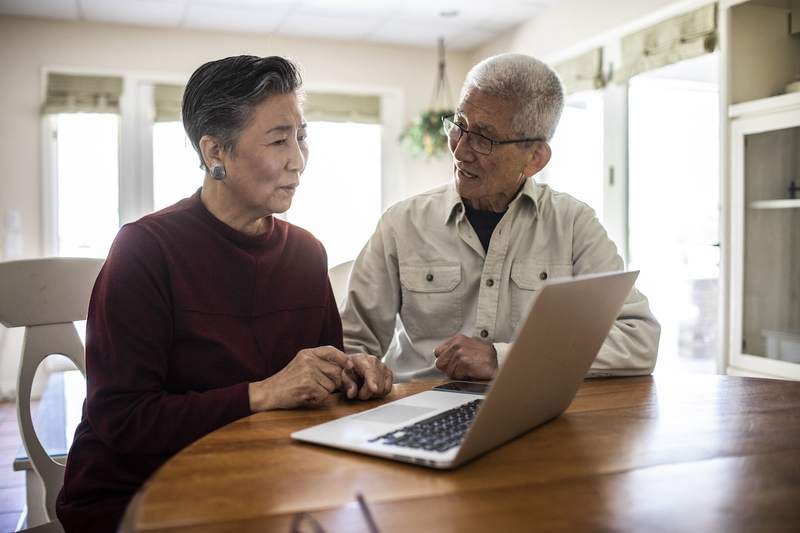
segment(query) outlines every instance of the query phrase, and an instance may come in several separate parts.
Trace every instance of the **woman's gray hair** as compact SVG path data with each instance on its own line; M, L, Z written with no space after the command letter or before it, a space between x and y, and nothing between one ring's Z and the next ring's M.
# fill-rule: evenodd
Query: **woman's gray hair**
M556 73L544 63L528 55L508 53L490 57L477 64L469 72L461 90L461 101L472 88L491 95L510 99L516 103L517 111L511 125L515 135L531 138L551 139L554 133L562 112L564 103L564 93L562 85Z
M293 62L278 56L263 57L240 55L209 62L198 68L189 79L183 96L182 113L183 125L189 139L200 158L200 168L208 170L198 143L205 134L215 137L226 152L232 153L241 132L251 120L254 108L270 95L294 92L300 93L302 81L298 67Z

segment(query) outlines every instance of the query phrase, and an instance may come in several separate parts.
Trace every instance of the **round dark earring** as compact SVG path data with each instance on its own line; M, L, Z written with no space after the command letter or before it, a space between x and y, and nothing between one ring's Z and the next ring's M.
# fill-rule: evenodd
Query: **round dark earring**
M214 165L211 170L212 177L216 180L223 180L226 176L226 171L223 165Z

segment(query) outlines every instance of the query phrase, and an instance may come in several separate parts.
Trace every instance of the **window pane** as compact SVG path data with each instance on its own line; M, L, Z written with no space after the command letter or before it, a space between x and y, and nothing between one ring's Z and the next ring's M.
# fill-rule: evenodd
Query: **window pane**
M649 297L652 310L662 325L658 371L714 371L717 347L719 250L716 246L719 228L718 213L718 88L715 82L684 77L706 69L711 79L716 71L714 56L706 56L631 79L629 90L629 222L630 268L642 270L637 285Z
M205 172L199 168L199 158L187 137L181 121L174 122L160 122L153 125L153 182L154 210L158 210L171 205L184 198L192 195L202 184Z
M603 196L603 100L601 91L587 91L568 96L557 130L551 142L552 156L541 177L541 182L549 185L555 190L567 193L586 203L594 209L598 218L602 220Z
M381 171L381 126L373 124L323 122L310 122L308 126L310 153L309 160L291 207L286 216L287 220L308 230L320 240L327 250L329 267L355 258L372 233L381 213L380 191Z
M57 118L58 254L64 256L105 257L118 230L119 224L118 195L118 116L113 114L59 114Z

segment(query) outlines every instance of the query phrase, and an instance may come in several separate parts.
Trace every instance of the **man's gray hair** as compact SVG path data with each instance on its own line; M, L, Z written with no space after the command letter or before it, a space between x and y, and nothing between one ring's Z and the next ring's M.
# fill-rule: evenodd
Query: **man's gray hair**
M517 111L511 125L515 134L528 138L542 138L548 140L552 138L561 115L564 103L564 93L562 85L556 73L544 63L528 55L507 53L490 57L475 65L468 73L460 95L461 101L472 88L494 96L512 99L516 103Z

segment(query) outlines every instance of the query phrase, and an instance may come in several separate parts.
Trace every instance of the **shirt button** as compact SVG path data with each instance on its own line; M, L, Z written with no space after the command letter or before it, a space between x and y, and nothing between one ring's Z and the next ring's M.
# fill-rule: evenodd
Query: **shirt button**
M430 282L431 281L433 281L434 277L432 273L431 275L430 273L426 275L426 280Z
M489 334L487 330L486 329L482 329L484 330L481 330L480 335L483 339L484 338L488 337Z
M540 281L541 280L545 280L548 278L548 274L544 271L539 274Z
M495 284L494 283L493 279L489 279L486 281L486 285L489 287L491 287Z

